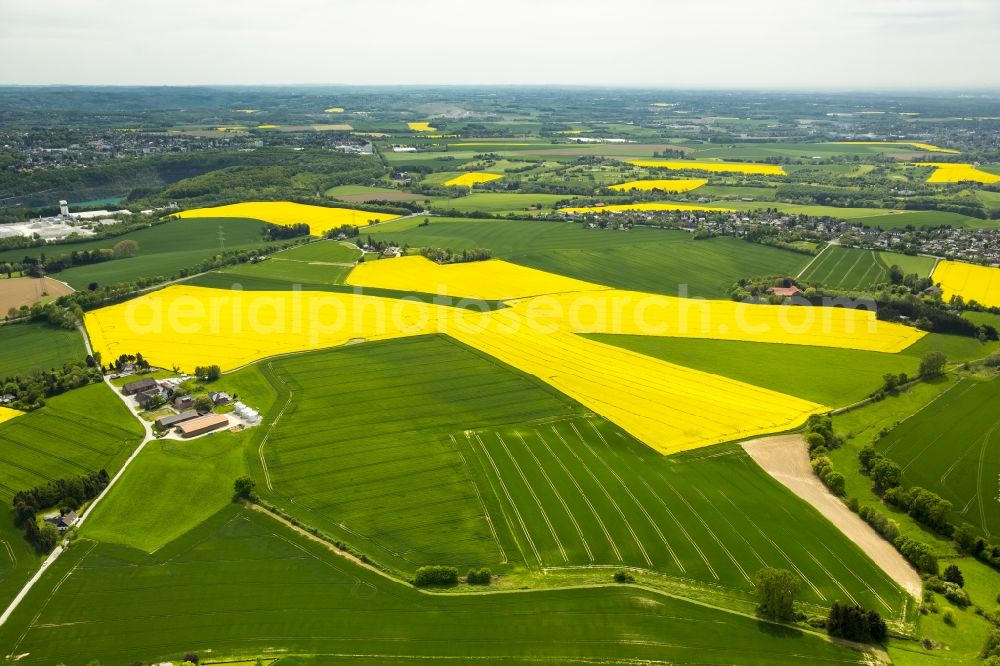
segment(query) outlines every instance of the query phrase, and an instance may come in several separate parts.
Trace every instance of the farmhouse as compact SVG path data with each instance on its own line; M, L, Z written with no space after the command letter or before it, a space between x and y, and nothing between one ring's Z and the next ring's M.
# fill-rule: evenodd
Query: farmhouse
M180 410L184 410L189 409L194 406L194 400L193 396L188 395L186 396L181 396L174 399L173 403L175 408Z
M213 392L209 393L209 397L215 406L228 405L231 401L231 397L227 393L223 392Z
M219 414L209 414L204 416L183 422L179 426L182 437L192 437L208 433L219 429L228 425L229 421L225 415Z
M177 414L161 417L155 421L155 425L162 430L178 425L182 423L199 417L198 411L189 410Z
M78 516L74 511L70 511L64 514L53 514L45 517L44 520L56 526L61 531L65 531L76 524L79 520Z
M145 379L138 380L125 384L122 389L122 393L127 396L130 396L155 389L157 386L155 381L151 378L143 378Z

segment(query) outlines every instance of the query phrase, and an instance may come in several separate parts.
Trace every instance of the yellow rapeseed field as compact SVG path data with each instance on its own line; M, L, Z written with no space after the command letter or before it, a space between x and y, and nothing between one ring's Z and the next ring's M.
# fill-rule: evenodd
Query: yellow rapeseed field
M503 310L492 313L486 328L470 332L454 327L448 332L456 339L542 380L624 429L644 443L665 454L796 427L811 414L825 412L828 408L797 398L715 375L676 365L559 330L549 333L523 328L511 335L506 329L517 326L518 313Z
M257 126L257 129L275 129L279 127L278 125L272 124L262 124Z
M398 215L365 211L347 208L337 208L307 205L291 202L245 202L215 207L194 209L179 212L176 217L187 218L202 218L233 217L257 219L280 225L303 223L309 224L311 235L320 236L330 230L344 225L365 226L373 221L382 222L400 217Z
M499 260L493 260L440 265L420 255L366 262L355 267L346 279L347 284L355 286L427 293L488 300L502 300L535 295L608 289L602 286Z
M5 407L0 406L0 423L3 423L19 416L23 413L22 412L12 409Z
M926 162L918 162L915 166L932 167L936 168L927 180L928 183L951 183L968 181L986 184L1000 182L1000 176L980 170L969 164Z
M871 141L839 141L837 142L828 142L833 144L848 145L874 145L897 146L908 146L931 152L947 153L952 154L960 154L958 150L943 148L931 144L916 142L893 142Z
M349 276L352 284L493 299L532 294L507 301L507 308L486 312L357 294L283 291L244 292L176 285L85 314L85 323L93 346L105 359L140 352L154 365L192 370L195 365L219 364L226 371L270 356L330 347L362 340L376 340L435 333L447 335L541 379L665 454L799 426L810 414L828 410L821 405L594 341L579 335L594 332L721 339L900 352L925 334L913 328L876 320L873 313L849 309L760 305L680 298L611 289L495 260L441 267L419 256L366 263Z
M631 181L609 186L611 190L625 191L632 190L647 191L657 189L667 192L676 193L691 191L708 183L708 179L653 179L649 180L639 180Z
M954 295L960 295L965 301L974 300L982 305L990 307L1000 307L1000 269L996 268L959 262L943 260L938 263L931 278L942 287L943 298L948 299Z
M170 368L175 365L189 372L199 365L217 364L226 371L270 356L337 346L353 340L375 340L431 333L439 329L438 321L454 309L405 300L341 293L301 291L241 291L174 285L129 301L86 313L85 324L93 347L107 359L140 351L155 366Z
M323 111L326 113L342 113L344 112L344 108L340 107L329 107L331 108L327 108Z
M468 172L445 181L443 185L447 187L459 186L470 187L476 184L488 182L502 178L502 174L497 174L482 172Z
M408 122L407 125L411 131L420 132L424 132L435 131L437 128L432 127L428 122Z
M713 172L725 172L767 175L786 175L781 165L725 162L713 162L686 160L640 160L627 160L628 163L636 166L645 167L663 168L673 170L699 170Z
M508 302L512 309L540 325L559 326L576 333L601 333L713 339L845 348L893 353L903 350L926 334L915 328L878 320L873 312L849 308L780 306L741 303L732 301L691 299L613 289L572 294L566 293Z
M733 212L735 209L666 202L642 202L630 204L622 204L588 207L574 207L560 208L555 212L570 213L608 213L630 211L692 211L715 212Z

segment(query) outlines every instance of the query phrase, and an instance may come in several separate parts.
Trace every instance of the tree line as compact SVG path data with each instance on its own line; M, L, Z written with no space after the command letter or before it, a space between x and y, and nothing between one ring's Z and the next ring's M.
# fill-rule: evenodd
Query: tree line
M11 407L23 411L32 411L45 405L45 399L88 384L101 382L103 377L98 360L91 356L84 361L70 361L59 368L33 371L26 376L16 375L5 377L3 384L3 393L14 396Z
M61 514L76 510L84 503L98 496L110 482L110 477L105 469L84 476L61 479L15 493L13 500L13 510L15 525L24 529L26 539L41 553L49 552L56 544L59 534L58 529L49 522L39 528L36 512L51 507L58 507Z

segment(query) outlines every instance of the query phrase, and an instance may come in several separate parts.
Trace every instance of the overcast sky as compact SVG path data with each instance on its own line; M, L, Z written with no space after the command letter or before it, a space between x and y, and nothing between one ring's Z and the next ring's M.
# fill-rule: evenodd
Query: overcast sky
M840 89L935 88L1000 89L1000 0L447 0L99 0L0 0L0 83L33 84L588 84L641 86Z

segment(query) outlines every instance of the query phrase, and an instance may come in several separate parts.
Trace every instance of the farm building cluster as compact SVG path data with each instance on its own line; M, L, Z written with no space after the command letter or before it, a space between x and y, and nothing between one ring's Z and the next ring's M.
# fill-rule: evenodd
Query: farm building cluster
M210 433L223 428L238 426L250 426L260 424L261 417L258 411L239 401L235 401L228 393L220 391L207 393L207 399L212 408L232 406L231 415L197 408L195 395L182 394L181 385L189 377L175 377L165 379L141 378L124 384L121 390L123 395L132 399L137 407L144 410L165 406L170 413L162 415L153 422L160 431L173 430L183 438L191 438Z

